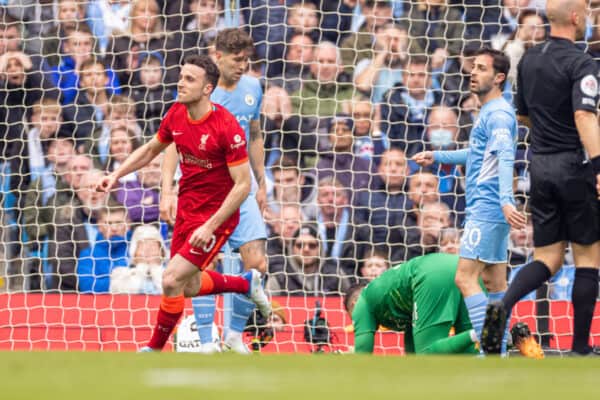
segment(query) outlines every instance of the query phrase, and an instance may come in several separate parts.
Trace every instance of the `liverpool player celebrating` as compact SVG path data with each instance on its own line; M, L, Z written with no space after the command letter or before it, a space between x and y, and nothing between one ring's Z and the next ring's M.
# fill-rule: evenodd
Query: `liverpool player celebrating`
M245 294L256 304L260 312L267 317L270 313L270 304L260 284L260 273L254 269L240 276L226 276L206 269L239 222L239 207L246 198L250 190L251 181L246 146L240 145L245 134L233 115L224 108L211 102L210 97L219 80L219 69L208 56L191 56L184 61L178 84L178 102L174 104L162 122L156 137L133 153L117 170L102 179L96 190L109 191L119 178L139 169L148 163L171 143L175 143L181 162L182 176L179 187L177 216L172 239L171 259L163 276L163 295L152 337L142 352L162 349L184 310L184 297L229 292Z

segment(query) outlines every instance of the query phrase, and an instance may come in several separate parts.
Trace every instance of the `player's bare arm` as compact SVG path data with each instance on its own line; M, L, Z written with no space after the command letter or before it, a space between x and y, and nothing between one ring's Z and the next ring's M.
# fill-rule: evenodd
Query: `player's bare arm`
M195 247L200 247L204 246L212 240L212 236L215 230L227 220L240 206L249 194L251 188L250 169L246 161L242 164L228 167L230 175L234 183L233 187L218 210L208 221L195 231L190 238L189 243Z
M531 129L532 125L531 121L529 117L530 116L521 115L517 115L517 119L520 124L525 126L529 128L527 129Z
M132 172L136 171L147 164L169 145L161 142L156 138L153 139L133 152L118 169L102 179L97 185L96 190L102 192L106 192L110 191L118 179Z
M597 113L584 110L577 110L574 114L574 119L580 139L590 159L596 175L596 187L598 194L599 199L600 197L600 127L598 123Z
M175 144L172 144L167 147L163 161L162 170L161 192L159 210L160 208L160 218L172 225L175 223L177 204L177 191L173 184L175 172L177 167L178 157Z
M266 185L264 161L265 157L264 148L264 137L260 127L260 121L255 120L250 122L250 141L248 150L251 167L258 185L258 189L256 193L256 199L262 213L264 211L267 203L266 196Z

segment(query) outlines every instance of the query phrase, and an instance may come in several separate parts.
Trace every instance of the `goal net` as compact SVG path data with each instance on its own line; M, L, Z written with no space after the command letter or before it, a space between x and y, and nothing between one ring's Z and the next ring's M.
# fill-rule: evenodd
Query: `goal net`
M517 63L525 50L549 35L542 1L358 0L262 0L12 1L0 1L0 181L1 185L0 264L0 349L134 350L149 339L160 300L162 272L168 261L172 227L159 213L162 155L134 174L122 178L110 196L93 190L100 177L116 169L136 148L153 137L170 106L176 101L180 66L186 56L203 53L215 57L214 40L220 29L242 26L256 45L245 74L261 83L262 99L247 95L242 100L249 107L261 100L259 123L264 139L267 204L264 215L268 233L266 288L274 301L275 319L255 329L250 320L246 341L270 352L347 351L353 346L351 320L345 309L345 296L354 286L370 282L388 268L418 256L435 252L457 253L465 215L464 170L440 165L420 169L409 157L422 150L465 148L478 111L478 100L469 93L469 78L475 52L484 45L505 51L512 63L503 95L512 102ZM526 321L546 347L569 349L572 332L573 259L567 254L564 268L550 283L520 302L513 314L513 321ZM528 212L528 129L520 126L514 185L519 209ZM510 233L510 276L533 256L530 226ZM198 344L189 302L178 336L178 350L194 350ZM402 335L382 329L377 336L376 351L391 355L404 352ZM592 55L600 55L597 11L592 10L585 44ZM229 313L227 303L217 300L216 337ZM227 249L220 259L219 269L238 262L239 254ZM592 325L592 342L600 344L599 311ZM257 117L237 116L242 125Z

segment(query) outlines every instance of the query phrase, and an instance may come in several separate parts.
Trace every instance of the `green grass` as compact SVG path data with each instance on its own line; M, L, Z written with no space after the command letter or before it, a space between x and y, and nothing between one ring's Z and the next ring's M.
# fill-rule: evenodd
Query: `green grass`
M455 357L374 357L339 355L291 355L242 357L230 354L207 356L188 354L80 353L0 352L0 399L53 399L70 400L155 399L170 400L193 399L300 399L304 400L321 399L475 399L480 400L503 399L549 399L576 400L596 398L600 392L600 359L570 359L550 358L540 361L517 358L508 360Z

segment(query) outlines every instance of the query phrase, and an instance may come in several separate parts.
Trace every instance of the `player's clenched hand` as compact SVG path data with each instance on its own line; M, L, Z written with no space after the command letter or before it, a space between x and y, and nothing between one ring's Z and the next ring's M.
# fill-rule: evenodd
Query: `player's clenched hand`
M434 160L433 152L431 151L423 151L425 152L420 152L416 154L412 157L413 162L414 161L421 166L427 167L433 164Z
M101 192L108 192L112 189L115 184L117 180L117 179L113 174L109 174L101 179L96 186L96 191Z
M525 215L521 213L511 204L508 204L504 206L503 205L502 210L505 218L508 223L515 229L521 229L525 228L527 221Z
M177 203L177 194L173 193L170 193L161 195L160 200L159 208L160 214L160 218L165 221L171 225L175 224L176 217Z
M195 230L191 236L189 240L189 244L193 247L199 248L203 248L212 242L213 238L213 230L212 230L204 225Z

